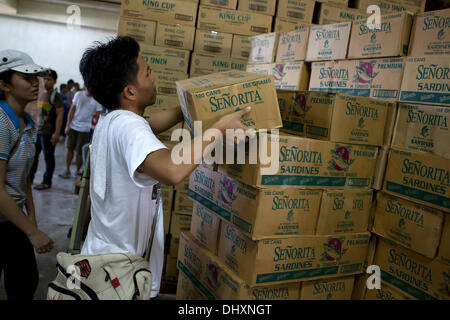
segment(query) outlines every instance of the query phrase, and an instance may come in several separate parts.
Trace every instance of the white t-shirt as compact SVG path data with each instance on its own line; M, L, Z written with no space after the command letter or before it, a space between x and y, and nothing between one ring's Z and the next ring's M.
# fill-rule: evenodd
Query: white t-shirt
M75 111L70 127L71 128L79 132L90 132L92 124L92 119L93 115L97 112L101 112L102 108L100 104L92 97L88 97L84 91L76 92L72 102L76 107Z
M153 186L159 182L149 176L136 171L150 153L167 147L157 139L146 120L132 112L127 111L111 121L108 133L108 142L106 182L106 193L104 201L93 191L93 178L90 182L91 210L91 220L86 239L80 254L126 253L141 256L145 253L150 236L156 207L156 200L152 200ZM159 293L164 259L164 233L162 200L158 214L159 214L150 259L150 268L153 280L151 297L155 297ZM105 129L104 122L99 122L94 135ZM95 168L95 155L91 155L91 168ZM106 117L114 113L110 112Z

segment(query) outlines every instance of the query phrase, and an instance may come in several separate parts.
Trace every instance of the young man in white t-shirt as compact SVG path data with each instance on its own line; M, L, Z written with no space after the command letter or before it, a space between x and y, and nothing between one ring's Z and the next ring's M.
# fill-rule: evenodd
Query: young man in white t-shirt
M191 154L191 164L173 164L171 153L164 144L159 141L156 135L167 130L183 120L180 106L155 114L147 122L142 116L146 107L155 103L156 99L155 79L150 73L150 69L140 54L139 44L130 37L119 37L108 42L89 49L85 52L80 63L80 70L86 86L96 100L109 110L108 114L100 120L96 127L91 147L91 178L90 182L91 218L87 236L82 249L81 254L101 254L122 252L143 256L151 233L154 215L159 214L150 257L150 268L153 278L151 298L156 297L159 293L164 257L164 235L162 205L156 213L156 191L160 184L176 185L192 173L202 159L203 150L214 141L203 142L201 154ZM212 126L224 134L226 129L244 129L240 119L250 111L249 108L224 117ZM193 140L191 146L193 151Z
M90 133L92 124L92 119L95 114L97 119L102 111L102 106L94 99L87 89L76 92L73 99L69 113L65 130L67 137L66 146L67 150L66 157L66 170L58 176L66 179L71 178L70 166L75 152L77 156L76 161L76 175L81 175L82 157L82 147L89 142Z

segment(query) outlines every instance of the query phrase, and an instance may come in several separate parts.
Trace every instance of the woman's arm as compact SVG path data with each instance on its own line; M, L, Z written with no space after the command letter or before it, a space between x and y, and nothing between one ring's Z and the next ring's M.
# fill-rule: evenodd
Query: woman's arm
M28 216L28 217L36 227L37 229L37 222L35 212L34 202L32 193L32 189L31 185L32 185L30 176L28 176L27 181L27 193L25 205L27 210Z

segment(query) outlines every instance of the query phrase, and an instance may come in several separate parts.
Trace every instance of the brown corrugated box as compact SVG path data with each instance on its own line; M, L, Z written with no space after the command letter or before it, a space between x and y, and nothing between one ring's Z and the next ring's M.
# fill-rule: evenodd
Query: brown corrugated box
M193 52L191 57L190 74L190 78L207 75L223 71L232 70L238 70L245 71L247 66L247 59L238 59L223 57L218 57L211 55L204 55Z
M165 71L151 70L151 74L155 77L155 82L157 91L157 95L162 95L162 96L166 95L177 96L176 85L176 81L184 80L188 78L188 74L181 72L163 70Z
M226 8L231 9L236 9L238 1L239 0L200 0L200 5L204 5L209 6Z
M179 236L182 231L189 231L190 229L192 217L192 213L189 215L184 214L181 212L176 212L175 209L172 213L172 216L170 228L170 234L174 237L179 237Z
M344 7L335 3L322 3L320 8L319 19L318 23L322 25L331 24L337 23L345 21L355 21L355 20L367 18L369 15L365 13L365 11L358 9Z
M267 285L281 283L294 283L300 281L313 280L328 277L336 277L360 273L366 256L369 240L369 232L337 235L315 236L303 236L299 237L270 239L255 241L248 238L226 222L222 220L221 236L219 242L219 248L218 255L233 271L249 285Z
M178 24L169 24L158 22L157 30L156 35L155 45L159 46L172 47L180 49L188 50L192 50L194 42L195 34L195 27L191 26L186 26Z
M304 130L306 107L306 100L309 95L309 92L301 91L291 91L277 90L278 101L283 122L283 127L279 129L281 131L300 136L304 136Z
M439 251L438 256L441 262L445 263L449 265L450 265L450 216L449 214L445 214L445 220L444 222L442 235L441 237Z
M278 48L275 62L282 62L301 61L306 59L306 54L309 36L309 27L305 27L307 28L281 33L279 36Z
M241 59L248 59L250 52L251 48L251 44L250 40L248 36L237 35L233 35L233 43L231 52L231 56L232 58Z
M205 206L199 203L194 201L194 205L193 210L190 231L191 233L196 239L198 241L213 254L217 254L219 236L221 220L218 215L211 211Z
M128 17L142 19L147 19L172 24L181 24L195 27L196 22L198 2L197 0L163 0L161 1L123 1L121 7L121 14Z
M212 31L197 30L195 38L195 53L202 54L211 55L229 58L231 56L231 52L233 39L233 35L228 33Z
M411 56L438 55L450 55L450 23L448 22L450 18L450 8L447 9L427 12L415 16L412 29L408 55Z
M268 33L250 37L251 49L248 62L251 64L264 64L273 63L275 59L277 53L278 43L278 38L279 34L275 33Z
M174 211L184 214L188 215L192 215L193 205L193 201L188 197L187 193L178 191L175 193L174 206Z
M309 27L315 25L315 24L308 23L300 20L279 17L275 17L274 24L274 32L282 33L283 32L287 32L300 29L305 27Z
M177 283L176 296L176 300L207 300L207 299L195 285L192 280L187 277L183 272L180 272L179 275Z
M372 203L372 199L373 191L369 189L343 190L336 190L326 189L323 193L319 216L316 230L316 234L320 235L350 233L361 232L367 231L370 211Z
M275 14L276 5L276 1L272 0L240 0L238 4L238 10L247 11L251 11L272 16Z
M341 23L317 26L311 27L308 43L306 61L336 60L346 59L347 55L347 51L350 37L352 22L341 22Z
M150 45L154 45L155 41L155 37L157 22L148 20L136 19L120 16L119 20L118 29L118 36L129 36L135 39L136 41Z
M187 73L188 68L189 64L189 59L190 51L185 50L155 46L141 45L141 54L144 59L152 70L159 71L173 71L178 72Z
M292 18L300 20L309 23L311 23L313 19L313 15L315 6L315 1L311 0L278 0L277 13L278 17L288 18Z
M450 160L446 159L422 152L404 151L391 149L388 162L383 190L388 193L431 207L450 213Z
M381 287L382 288L378 289L367 290L364 301L365 300L383 300L387 301L398 300L417 300L410 297L406 296L403 292L395 287L392 286L388 283L384 281L381 281Z
M349 277L338 278L332 279L324 279L312 281L306 281L301 283L299 300L351 300L352 291L355 278L353 275Z
M353 22L348 53L348 59L369 58L388 57L403 56L407 55L412 22L413 16L408 13L405 12L401 13L390 14L381 16L381 25L373 30L369 29L367 19L356 21Z
M262 33L267 33L271 31L272 23L272 19L266 15L257 13L226 9L203 6L201 4L198 15L198 24L197 26L199 29L210 30L221 32L226 32L234 34L249 35L256 35Z
M414 251L424 255L431 259L436 256L441 235L443 220L443 213L439 211L405 200L379 192L377 195L374 225L372 231L385 238L389 239Z
M355 7L362 10L366 11L369 5L376 5L380 7L381 13L385 13L400 12L407 11L413 13L423 12L424 10L426 0L418 0L422 2L420 6L413 6L409 5L401 0L355 0Z

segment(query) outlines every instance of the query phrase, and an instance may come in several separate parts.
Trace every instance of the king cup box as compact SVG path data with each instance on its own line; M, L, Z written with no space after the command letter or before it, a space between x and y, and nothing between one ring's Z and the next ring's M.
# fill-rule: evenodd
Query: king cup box
M414 104L400 103L392 141L392 147L406 150L427 152L448 159L450 158L450 150L449 146L450 136L449 126L450 122L450 108L441 106Z
M225 115L245 108L251 105L252 109L243 120L243 125L248 128L261 129L272 129L281 127L282 125L273 77L238 71L234 70L207 75L177 82L177 89L179 98L185 121L188 127L193 131L194 125L193 121L202 121L203 129L210 128L212 124Z
M148 20L137 19L120 16L119 20L118 29L118 36L129 36L133 38L140 43L144 43L148 45L154 45L157 25L157 22Z
M261 34L257 36L253 36L249 38L251 43L251 49L249 57L249 64L268 64L274 62L277 50L279 34L274 32L274 33Z
M206 249L194 238L190 232L182 232L180 236L180 242L178 256L178 269L191 280L194 286L206 297L211 300L298 300L300 286L299 281L287 284L261 284L257 286L249 286L229 268L215 255L210 252Z
M396 113L396 104L388 101L340 94L331 94L320 92L286 92L278 91L279 105L286 105L289 107L282 111L283 129L291 133L311 138L335 142L380 146L390 144L390 138L392 134L393 121Z
M219 57L230 58L231 54L233 39L233 35L228 33L219 32L213 31L197 30L195 37L195 52L205 55L213 55ZM236 57L239 58L246 58L244 57Z
M425 6L425 0L417 0L417 3L411 2L416 0L409 1L399 0L355 0L355 7L364 11L371 5L377 5L381 9L381 13L392 13L392 12L396 13L406 11L413 13L417 13L424 12Z
M280 136L260 135L260 144L267 145L268 155L271 155L271 148L278 148L278 159L273 159L271 163L264 165L259 162L250 165L248 155L244 164L221 164L218 169L232 178L247 184L261 188L269 188L277 186L299 187L311 189L326 188L332 188L337 189L350 187L357 188L370 187L372 180L376 163L377 147L352 145L309 139L281 133Z
M415 16L413 27L412 27L409 51L408 55L412 57L418 57L428 55L450 55L450 25L449 21L450 17L450 8L447 9L427 12Z
M272 19L266 15L252 12L248 12L200 5L197 28L204 30L211 30L221 32L251 36L270 32L272 28Z
M436 55L434 56L410 57L406 59L404 74L401 89L400 101L405 102L450 106L450 60L448 56L444 55Z
M369 15L365 13L365 11L360 9L348 8L347 5L343 6L335 3L322 3L320 7L319 19L318 23L321 25L333 24L342 22L347 21L354 21L367 18Z
M380 267L381 271L381 280L398 290L408 297L420 300L450 300L449 289L449 285L450 265L445 264L436 259L430 259L420 254L414 252L389 240L380 237L378 243L373 264Z
M214 73L231 70L236 70L245 71L247 66L247 59L237 59L226 57L222 57L211 55L200 54L194 51L191 58L190 73L190 78L192 78L207 75Z
M237 59L248 59L250 54L251 47L251 43L249 37L250 36L234 35L233 36L233 41L231 53L231 57Z
M309 69L307 65L304 61L296 61L292 62L268 64L251 64L247 65L247 72L273 76L275 81L275 88L278 90L291 90L295 91L300 90L307 90L309 79Z
M436 256L441 237L444 214L437 210L423 206L410 201L395 197L379 192L375 204L375 220L372 228L372 232L406 247L411 250L419 253L431 259Z
M188 69L190 52L187 50L146 45L147 44L141 44L141 54L143 58L152 70L159 71L167 71L180 72L186 74Z
M200 5L204 5L208 6L225 8L229 9L233 9L233 10L237 8L238 0L200 0Z
M295 19L284 18L278 17L274 17L274 27L273 31L276 32L280 33L289 32L291 31L303 29L303 28L308 27L314 26L317 24L308 23Z
M399 150L392 148L389 155L383 190L387 193L430 207L446 212L450 212L450 160L422 152L416 152Z
M181 80L188 79L188 74L182 72L168 71L167 70L161 71L155 70L151 70L151 74L154 76L156 85L157 95L169 95L177 97L176 82ZM175 106L178 104L174 104L174 108Z
M192 200L188 197L187 192L178 191L175 193L174 204L174 211L175 211L182 214L188 215L192 215L193 205L193 204Z
M195 27L196 23L197 14L198 0L164 0L160 1L123 1L121 7L121 15L132 18L144 19L171 24L180 24Z
M346 59L352 25L352 23L347 21L341 23L326 25L315 26L310 28L310 34L308 42L306 61L341 60Z
M399 99L403 76L403 71L405 63L403 58L386 58L384 59L350 60L319 62L312 63L311 78L309 88L310 91L319 91L333 93L342 93L357 96L368 97L392 101L396 101Z
M366 232L349 234L316 236L304 236L270 239L255 241L247 237L238 230L226 222L222 221L221 233L218 254L222 261L250 286L269 285L327 278L347 276L362 272L368 248L370 233Z
M179 24L170 24L158 22L156 34L155 45L159 46L176 48L180 49L189 50L193 49L195 34L195 26L187 26Z
M238 4L238 10L246 11L255 12L268 15L269 16L274 16L276 7L276 1L270 0L240 0Z
M280 33L277 52L275 61L279 63L305 60L309 36L309 26L301 29L288 32Z
M385 15L381 16L381 24L370 29L368 25L369 20L365 19L363 20L353 21L348 54L348 59L369 58L388 57L403 56L407 55L412 22L413 18L411 14L404 12Z
M277 17L285 18L289 18L297 20L308 23L312 23L315 6L315 1L311 0L279 0L277 8Z

